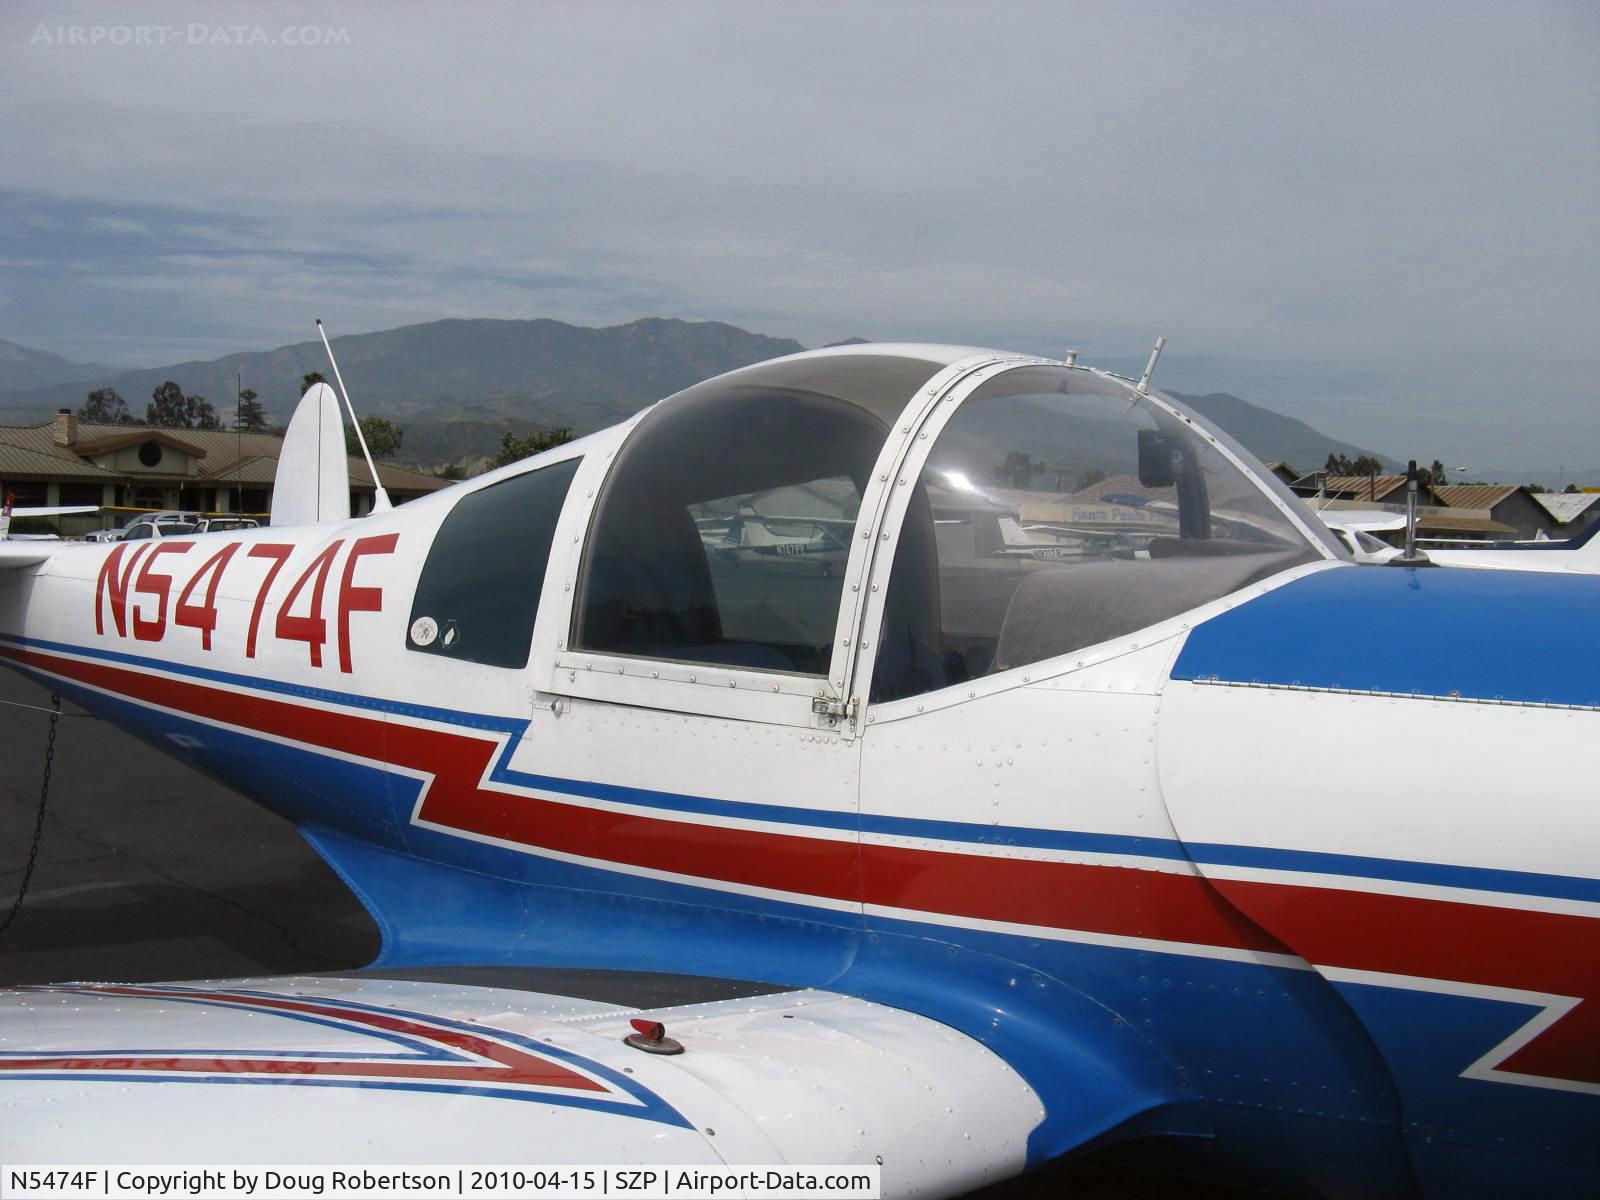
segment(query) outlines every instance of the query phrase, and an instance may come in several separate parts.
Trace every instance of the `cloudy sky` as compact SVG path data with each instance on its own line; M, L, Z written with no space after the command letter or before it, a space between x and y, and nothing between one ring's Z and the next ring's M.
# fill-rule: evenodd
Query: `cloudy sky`
M1182 390L1229 390L1388 453L1484 464L1600 465L1600 7L1588 0L1505 3L833 3L309 4L160 6L7 0L0 17L0 336L79 359L146 366L307 339L314 315L344 334L451 316L545 317L601 325L653 314L719 320L816 344L854 334L1081 352L1089 362L1140 359L1158 332L1171 340L1159 381Z

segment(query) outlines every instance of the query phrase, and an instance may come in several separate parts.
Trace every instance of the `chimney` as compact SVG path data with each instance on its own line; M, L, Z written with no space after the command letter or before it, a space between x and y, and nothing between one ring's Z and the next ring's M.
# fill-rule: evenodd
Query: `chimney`
M58 411L52 422L52 434L54 443L58 446L67 447L75 445L77 438L77 418L69 409L63 408Z

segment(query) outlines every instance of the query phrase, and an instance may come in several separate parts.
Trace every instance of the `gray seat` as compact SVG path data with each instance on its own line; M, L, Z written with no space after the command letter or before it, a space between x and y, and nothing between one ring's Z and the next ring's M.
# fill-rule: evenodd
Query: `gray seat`
M1148 627L1229 594L1307 559L1303 551L1163 557L1138 560L1113 560L1039 569L1017 587L1002 624L992 670L1007 670L1071 652Z

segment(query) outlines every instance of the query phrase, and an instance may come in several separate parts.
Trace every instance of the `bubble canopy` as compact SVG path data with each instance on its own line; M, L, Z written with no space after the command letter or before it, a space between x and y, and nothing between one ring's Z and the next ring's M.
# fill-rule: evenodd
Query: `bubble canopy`
M574 647L605 653L813 675L827 673L852 535L873 466L909 400L947 363L911 353L856 353L800 355L737 371L676 394L647 413L622 447L596 505L574 619Z
M619 451L594 506L570 630L574 650L805 676L829 673L852 547L876 514L862 512L881 456L905 455L903 475L914 480L898 537L886 529L882 553L895 555L879 642L873 698L889 700L1000 671L1087 643L1045 631L1060 605L1034 595L1082 592L1092 600L1056 614L1087 636L1115 636L1102 607L1149 619L1332 552L1314 545L1292 497L1246 453L1178 406L1095 371L1025 360L965 348L875 345L792 356L732 372L679 393L646 412ZM958 405L928 406L957 373L929 386L945 367L986 363L991 375ZM1112 598L1126 589L1165 597L1130 605Z

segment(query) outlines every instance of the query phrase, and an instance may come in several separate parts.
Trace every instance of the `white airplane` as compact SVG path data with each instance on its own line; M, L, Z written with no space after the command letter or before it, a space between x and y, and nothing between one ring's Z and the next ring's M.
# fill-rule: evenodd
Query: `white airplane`
M1141 1138L1147 1157L1294 1194L1350 1197L1600 1195L1600 811L1589 792L1600 766L1600 580L1525 573L1358 568L1322 523L1236 443L1172 399L1096 370L996 351L865 344L773 360L688 388L628 422L392 510L350 521L338 468L310 436L286 455L272 527L102 546L0 544L0 659L293 821L374 914L384 945L371 969L327 976L160 984L65 983L0 991L0 1162L803 1163L880 1165L885 1195L946 1196L1093 1148ZM1107 506L1117 536L1074 522L1084 552L1068 560L1000 553L959 511L936 522L928 493L951 477L995 479L1013 451L1131 481L1167 514L1141 532ZM714 517L795 487L848 500L847 553L719 554L703 533ZM322 388L301 403L305 430L338 420ZM1350 774L1351 743L1394 747L1384 762Z
M1381 510L1352 510L1321 507L1315 500L1308 502L1316 514L1341 540L1357 563L1386 563L1404 552L1399 548L1390 545L1373 535L1380 532L1391 532L1406 529L1407 520L1405 516Z
M44 539L39 535L14 535L9 531L14 518L62 516L100 512L99 506L51 506L15 507L13 494L7 492L0 499L0 543L13 542L13 547L0 553L0 568L13 563L21 565L24 559L32 560L26 565L43 561L43 557L32 556L26 551L16 551L15 544Z
M1423 553L1436 566L1583 574L1600 574L1600 522L1583 530L1578 536L1564 540L1541 540L1477 548L1427 546ZM1392 532L1406 528L1405 516L1381 510L1362 510L1319 507L1315 500L1309 502L1314 511L1346 545L1357 562L1386 563L1404 553L1371 535L1380 532Z
M1441 566L1600 575L1600 522L1590 525L1577 536L1569 539L1528 542L1482 549L1452 548L1427 550L1428 558Z

